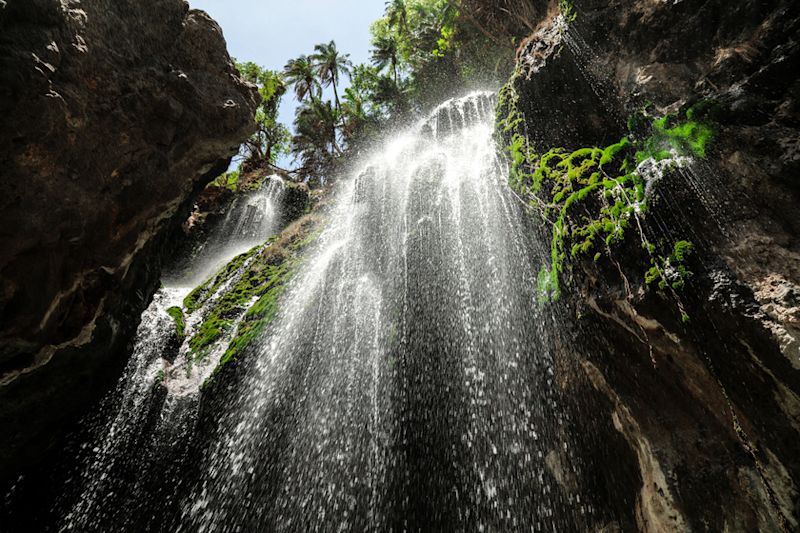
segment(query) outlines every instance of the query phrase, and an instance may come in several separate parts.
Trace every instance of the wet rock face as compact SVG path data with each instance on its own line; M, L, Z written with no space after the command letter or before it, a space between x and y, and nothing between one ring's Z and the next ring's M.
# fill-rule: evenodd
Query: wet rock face
M61 425L96 397L104 382L124 361L125 349L144 307L159 283L160 252L172 228L187 217L192 195L221 170L250 131L258 92L240 79L230 59L220 27L203 12L191 10L183 0L11 0L0 2L0 151L0 424L0 479L12 460L35 457Z
M515 84L537 152L560 146L570 150L617 141L626 117L649 102L656 117L684 109L701 100L717 100L722 110L713 147L705 159L686 171L666 176L642 225L668 239L691 238L698 250L691 266L694 276L678 296L689 321L682 321L673 296L646 284L644 274L649 262L635 231L627 233L625 242L613 248L610 261L575 258L571 263L570 286L556 306L568 327L560 353L570 374L570 394L575 400L579 432L590 425L598 434L593 446L576 452L596 485L618 489L597 506L616 511L615 519L625 530L658 531L795 531L800 525L800 350L800 243L798 141L799 135L800 3L779 0L728 2L713 0L651 2L574 0L577 19L559 34L557 15L550 11L520 50L521 73ZM619 481L633 470L639 480L624 487ZM564 124L548 121L548 113L555 113ZM630 453L618 454L622 438ZM548 138L548 129L558 129L557 136Z

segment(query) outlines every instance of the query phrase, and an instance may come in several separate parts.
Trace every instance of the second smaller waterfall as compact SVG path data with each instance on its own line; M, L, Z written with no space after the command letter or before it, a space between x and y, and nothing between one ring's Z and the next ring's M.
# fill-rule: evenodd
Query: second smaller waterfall
M281 221L280 207L286 188L284 181L276 174L264 179L263 185L257 191L238 195L231 203L223 219L211 232L206 242L200 245L189 258L183 258L177 270L166 274L165 279L166 284L192 288L203 282L233 257L242 253L261 243L274 233Z
M191 350L189 340L204 319L203 310L192 314L185 307L184 299L194 286L204 284L233 258L266 242L279 229L284 219L282 206L286 185L279 176L269 176L258 191L239 195L230 204L224 217L189 257L181 257L144 314L136 336L133 353L122 377L94 413L83 421L85 434L67 454L76 456L78 466L70 472L63 491L52 509L59 531L153 530L159 528L158 519L148 510L167 506L175 488L167 480L177 483L181 466L185 460L198 415L200 386L215 367L216 359L210 356L201 358ZM223 296L229 284L221 284L207 295L208 302L213 302Z

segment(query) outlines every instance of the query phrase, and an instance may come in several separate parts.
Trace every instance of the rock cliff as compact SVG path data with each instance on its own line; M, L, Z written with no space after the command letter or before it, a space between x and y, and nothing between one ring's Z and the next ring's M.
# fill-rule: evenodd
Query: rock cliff
M570 2L538 2L539 26L519 49L517 70L501 97L501 123L516 172L513 185L530 200L534 218L544 213L541 238L553 244L541 253L553 267L539 279L557 319L552 327L564 329L559 345L562 391L576 404L573 449L597 524L604 531L793 531L800 527L800 343L800 219L797 214L800 197L800 81L800 6L796 2L693 0L606 3L577 0ZM560 451L554 450L553 465L559 464ZM562 483L567 494L579 490Z
M193 196L228 165L229 159L252 130L258 95L255 87L241 80L227 52L221 28L203 12L190 9L184 0L10 0L0 2L0 113L4 118L0 137L0 341L0 481L14 474L14 469L37 459L54 441L60 430L97 398L124 363L141 314L159 284L162 249L191 210Z

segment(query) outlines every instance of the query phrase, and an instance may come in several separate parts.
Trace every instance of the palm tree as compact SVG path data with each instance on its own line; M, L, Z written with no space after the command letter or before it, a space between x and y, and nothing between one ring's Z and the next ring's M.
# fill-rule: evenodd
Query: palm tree
M328 147L333 152L341 153L337 140L336 129L339 119L339 115L336 109L332 106L330 101L322 102L318 100L306 103L297 110L295 123L296 135L293 141L297 152L304 154L324 152L328 153Z
M394 76L395 83L398 83L398 72L397 68L398 60L398 43L395 37L391 35L378 36L372 43L374 47L371 59L373 64L381 70L390 66Z
M341 54L337 49L335 42L331 41L329 44L319 44L315 46L315 53L311 57L314 63L315 68L321 82L324 87L332 86L334 94L337 113L341 111L341 107L337 88L337 83L343 73L349 77L351 74L352 64L349 58L349 54Z
M342 120L343 124L342 131L342 137L347 142L356 137L370 118L366 108L367 103L364 96L352 87L350 87L344 90L344 102L342 106Z
M302 102L309 96L312 102L318 100L321 90L320 82L317 78L312 60L308 56L302 55L300 57L290 60L284 68L284 77L287 83L294 86L295 94L298 100Z
M341 154L341 149L338 144L337 139L336 126L339 118L335 109L330 101L307 101L298 108L295 121L295 134L292 140L292 151L302 164L299 174L304 177L323 181L335 163L337 154Z
M408 16L407 7L404 0L390 0L386 2L386 16L388 20L389 29L397 28L398 34L402 35L408 32Z

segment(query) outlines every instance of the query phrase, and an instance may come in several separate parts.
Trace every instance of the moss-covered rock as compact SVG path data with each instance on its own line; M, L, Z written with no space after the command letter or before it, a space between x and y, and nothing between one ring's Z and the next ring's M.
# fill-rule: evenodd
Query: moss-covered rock
M633 114L629 121L630 135L604 148L586 147L570 151L558 147L539 154L533 147L525 132L526 121L519 107L520 98L516 89L519 76L518 71L501 90L498 105L497 130L510 164L509 181L512 188L530 203L552 228L550 264L541 268L538 277L539 292L544 299L558 299L561 292L561 282L572 258L582 255L592 256L596 262L605 255L610 257L614 245L623 241L629 228L635 224L642 247L650 256L651 269L659 270L658 245L652 243L640 220L646 214L655 183L663 172L686 163L686 157L704 158L716 134L713 119L716 103L705 100L690 108L682 115L672 114L657 118L649 115L646 110ZM681 288L689 276L683 276L679 284ZM662 254L670 255L669 248Z
M185 318L183 312L181 308L177 306L173 306L166 311L169 315L175 322L176 334L179 339L183 339L185 336Z
M259 251L260 247L257 246L246 252L237 256L228 263L214 276L190 292L185 298L183 303L188 313L192 313L202 307L206 302L210 298L225 284L238 274L249 259Z
M191 362L201 362L212 353L221 353L214 374L223 366L232 361L259 336L278 315L280 298L301 263L304 250L316 239L322 219L317 213L312 212L302 217L285 229L282 233L256 248L231 260L217 275L191 292L184 301L187 311L202 317L193 330L188 342L189 351L188 355Z

